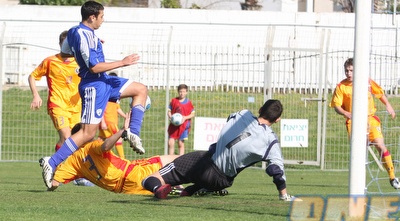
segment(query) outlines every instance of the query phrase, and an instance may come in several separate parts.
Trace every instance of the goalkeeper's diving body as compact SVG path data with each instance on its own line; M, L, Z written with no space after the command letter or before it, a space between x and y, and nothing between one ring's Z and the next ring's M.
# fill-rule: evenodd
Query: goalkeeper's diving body
M204 189L215 191L219 191L231 186L236 176L244 169L258 162L263 161L267 163L266 173L273 178L273 181L279 193L279 199L287 201L300 200L288 194L286 188L286 179L284 168L283 159L278 139L276 135L271 128L271 125L279 121L283 110L283 106L279 100L267 100L259 110L259 117L254 116L249 110L242 110L238 112L230 114L225 125L221 131L217 142L211 145L208 151L197 151L185 154L179 157L156 172L143 180L142 186L146 189L154 193L156 198L163 199L167 197L173 186L189 183L194 183L187 187L181 192L180 196L191 196L199 190Z

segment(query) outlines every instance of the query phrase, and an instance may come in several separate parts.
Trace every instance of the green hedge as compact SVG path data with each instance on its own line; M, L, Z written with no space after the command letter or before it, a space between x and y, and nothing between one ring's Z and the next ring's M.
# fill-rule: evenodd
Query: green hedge
M67 6L80 6L88 0L20 0L19 2L20 4L39 5L50 5ZM98 1L104 5L106 5L110 2L108 1Z

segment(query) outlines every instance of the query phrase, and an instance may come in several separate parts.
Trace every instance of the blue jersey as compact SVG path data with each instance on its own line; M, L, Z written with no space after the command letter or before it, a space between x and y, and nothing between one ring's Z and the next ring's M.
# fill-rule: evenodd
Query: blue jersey
M79 85L79 91L82 101L81 123L88 124L98 124L102 119L106 105L110 101L114 102L118 101L123 90L133 82L125 78L107 75L105 72L97 73L92 73L89 69L100 63L105 61L101 40L95 35L94 30L93 30L81 23L79 25L71 28L68 32L67 38L62 45L62 52L68 54L74 55L75 59L79 66L79 76L81 77L81 81Z
M105 62L105 60L101 41L95 34L93 30L86 26L81 23L79 25L71 28L68 32L67 39L63 45L62 51L69 54L73 54L79 66L80 66L79 75L82 79L93 79L105 74L105 72L99 73L92 73L89 69L101 62Z

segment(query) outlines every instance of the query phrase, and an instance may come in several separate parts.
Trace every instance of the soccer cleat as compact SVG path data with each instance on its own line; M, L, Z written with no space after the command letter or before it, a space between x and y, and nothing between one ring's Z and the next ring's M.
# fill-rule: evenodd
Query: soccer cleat
M52 186L52 187L47 189L47 191L51 191L49 192L53 191L59 187L57 186Z
M139 154L144 154L145 152L145 150L142 146L141 139L136 135L130 132L129 130L125 130L122 135L123 140L128 141L135 152Z
M214 190L214 195L223 196L228 195L228 191L225 189L221 189L223 190L215 191Z
M53 169L49 163L49 161L50 157L44 157L39 160L40 165L42 168L42 177L44 182L47 187L47 188L51 189L52 187L52 181L54 173L53 174Z
M210 194L210 195L223 196L228 195L228 191L225 189L220 190L216 191L205 189L207 188L203 188L199 190L194 193L195 196L204 196Z
M283 194L285 195L279 195L279 200L286 201L294 201L295 199L295 197L288 194Z
M182 192L180 194L181 197L190 196L192 196L188 191L184 190L182 190Z
M181 186L173 186L171 192L168 194L173 195L181 195L182 191L183 193L184 188Z
M395 188L396 189L400 189L400 183L398 178L395 178L391 180L390 181L391 186Z
M199 190L194 193L193 195L198 196L203 196L208 194L209 193L211 192L207 189L205 188L203 188Z
M161 186L155 191L154 196L159 199L166 199L169 193L171 192L172 188L170 184L165 184Z

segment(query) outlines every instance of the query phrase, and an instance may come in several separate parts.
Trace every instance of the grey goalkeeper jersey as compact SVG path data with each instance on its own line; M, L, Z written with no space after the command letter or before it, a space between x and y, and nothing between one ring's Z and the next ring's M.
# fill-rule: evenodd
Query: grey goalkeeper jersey
M283 158L281 152L280 146L276 135L269 126L260 124L255 116L248 110L243 110L230 115L225 126L221 130L219 139L216 144L216 150L212 157L213 160L217 167L226 175L230 177L234 177L245 168L261 161L266 161L268 165L275 164L284 172ZM285 176L282 177L286 180Z

